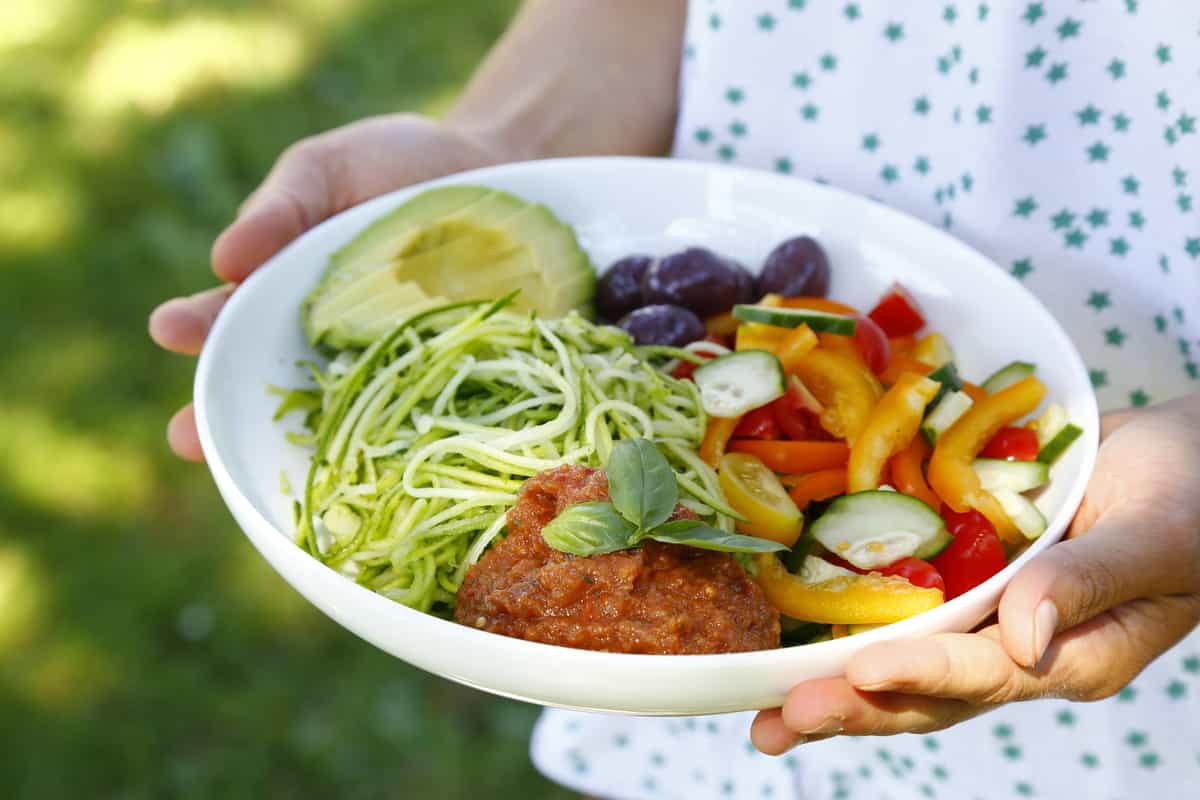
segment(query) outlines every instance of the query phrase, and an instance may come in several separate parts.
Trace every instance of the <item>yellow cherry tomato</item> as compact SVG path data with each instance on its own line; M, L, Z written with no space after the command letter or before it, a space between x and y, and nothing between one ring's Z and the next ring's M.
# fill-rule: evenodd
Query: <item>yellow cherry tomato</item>
M742 453L727 453L720 459L718 471L720 486L730 506L747 519L736 524L741 533L775 541L790 547L795 544L803 528L803 516L782 485L777 476L756 457Z

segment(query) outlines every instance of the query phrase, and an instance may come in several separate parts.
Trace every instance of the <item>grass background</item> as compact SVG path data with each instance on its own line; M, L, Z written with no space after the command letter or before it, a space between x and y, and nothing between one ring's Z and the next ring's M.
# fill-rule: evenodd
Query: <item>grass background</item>
M419 672L355 639L302 602L257 556L228 517L204 468L179 463L166 451L162 431L169 414L188 397L193 362L158 351L145 335L145 319L157 301L212 285L207 259L211 241L286 144L304 136L383 110L443 110L510 17L517 0L12 0L0 4L0 742L0 794L18 798L568 797L535 774L526 757L527 738L538 709L460 688Z

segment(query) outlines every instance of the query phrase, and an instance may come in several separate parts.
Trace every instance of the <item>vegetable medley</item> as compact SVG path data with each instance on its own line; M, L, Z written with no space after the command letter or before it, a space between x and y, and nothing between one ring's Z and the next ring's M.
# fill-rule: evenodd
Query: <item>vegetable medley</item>
M757 578L770 600L787 618L831 625L830 635L837 636L906 618L968 591L995 574L1047 527L1046 519L1026 494L1047 484L1050 466L1082 432L1056 404L1032 420L1046 393L1030 362L1012 362L977 385L963 379L946 337L928 330L921 308L905 288L895 284L868 313L822 297L768 295L705 320L706 339L686 347L695 357L677 364L673 374L696 381L709 419L700 455L717 470L726 499L743 517L737 529L785 544L791 549L784 557L756 555Z
M639 652L727 652L848 635L928 610L985 582L1046 529L1047 521L1028 495L1046 485L1052 464L1082 432L1053 402L1035 418L1047 392L1031 363L1016 360L977 384L966 380L946 337L929 328L915 298L896 284L867 313L828 298L832 270L822 246L806 235L784 241L769 254L757 275L730 259L698 246L665 256L633 255L612 265L598 282L572 231L544 208L484 187L443 187L415 196L339 251L301 311L306 335L329 359L312 367L315 387L286 391L277 416L302 410L308 432L291 437L314 454L295 512L298 541L315 557L366 587L412 607L496 632L571 646ZM459 297L481 281L539 289L525 300ZM595 284L596 323L569 308Z

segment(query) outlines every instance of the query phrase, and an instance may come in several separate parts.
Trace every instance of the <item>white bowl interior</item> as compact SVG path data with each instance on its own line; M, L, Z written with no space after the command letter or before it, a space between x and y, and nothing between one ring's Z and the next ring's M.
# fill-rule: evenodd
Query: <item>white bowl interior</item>
M916 295L934 328L948 336L963 374L977 381L1011 360L1034 360L1049 392L1088 433L1053 469L1051 484L1036 501L1051 522L1046 534L1005 571L963 597L910 620L855 637L804 647L722 656L641 656L587 652L521 641L470 629L405 608L352 583L317 562L292 543L292 499L280 493L281 470L298 493L303 487L309 454L283 440L284 426L270 422L277 401L266 386L298 386L308 381L298 362L315 358L300 333L298 304L325 267L328 256L371 221L425 186L398 191L354 208L322 224L283 250L241 287L218 320L200 360L194 392L203 448L220 492L247 536L288 582L336 621L393 655L448 678L499 694L564 707L655 714L710 713L776 706L790 686L803 679L839 674L849 656L871 640L971 628L993 611L1001 590L1019 565L1061 537L1079 503L1095 457L1099 414L1084 365L1069 339L1047 311L1020 284L981 255L938 230L874 202L819 185L758 172L697 163L640 159L574 159L520 164L461 174L435 183L475 183L496 187L548 205L558 216L571 224L599 269L630 252L660 254L699 244L736 258L755 271L774 245L799 233L815 236L828 251L834 274L831 297L868 309L892 281L900 281Z

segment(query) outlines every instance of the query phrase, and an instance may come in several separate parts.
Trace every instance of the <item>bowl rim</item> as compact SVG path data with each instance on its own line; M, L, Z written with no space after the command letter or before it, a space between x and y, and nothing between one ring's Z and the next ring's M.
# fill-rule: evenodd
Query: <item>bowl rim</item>
M935 618L952 616L955 610L986 594L998 595L1023 566L1063 536L1070 520L1063 521L1063 532L1039 538L998 573L970 591L916 616L853 636L805 645L736 653L680 655L618 653L574 648L513 638L480 630L402 605L352 581L310 555L296 544L293 534L274 525L240 489L229 470L212 431L207 396L220 368L215 355L235 317L254 311L258 286L287 253L304 248L306 240L325 228L343 225L348 214L362 217L366 223L408 197L439 185L487 181L513 174L582 169L619 170L655 170L686 174L722 174L741 181L808 186L809 190L837 196L841 202L908 225L917 225L959 254L971 270L986 264L996 273L992 278L1008 281L1022 292L1071 355L1069 366L1076 379L1086 381L1087 371L1080 353L1052 313L1028 288L984 254L922 219L844 189L804 179L733 165L661 157L587 156L516 162L461 172L391 191L339 212L309 229L268 258L233 294L216 319L198 361L192 390L199 437L205 461L224 500L239 519L245 514L254 524L238 526L277 572L276 558L316 578L312 566L340 583L340 590L358 598L356 602L374 603L379 610L420 629L443 631L450 625L464 648L508 649L514 658L544 652L562 660L587 662L590 666L679 663L728 667L780 666L809 657L817 648L831 656L851 653L872 642L910 637L918 628L939 627ZM1077 443L1085 448L1083 467L1074 477L1061 509L1048 523L1054 529L1064 516L1073 517L1081 502L1096 459L1099 435L1099 410L1094 391L1084 396L1087 419L1078 420L1086 433ZM272 546L263 533L268 532L285 547ZM292 586L310 601L309 593Z

